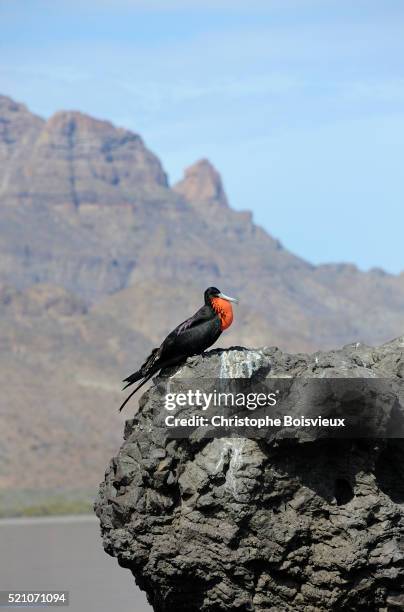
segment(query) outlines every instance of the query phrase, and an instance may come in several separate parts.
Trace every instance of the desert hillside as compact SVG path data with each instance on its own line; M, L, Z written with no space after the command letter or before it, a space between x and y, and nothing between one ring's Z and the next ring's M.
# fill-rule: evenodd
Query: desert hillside
M231 209L220 175L208 160L201 160L186 170L183 180L171 187L161 161L148 149L140 135L75 111L62 111L45 121L9 98L0 96L0 379L2 394L0 406L0 487L4 489L71 489L78 480L91 490L99 480L104 463L119 444L121 427L114 407L120 404L120 380L138 365L140 360L171 328L199 307L203 290L211 284L242 298L231 330L223 336L220 345L277 345L288 351L314 351L358 340L377 344L404 333L404 275L394 276L378 270L363 272L348 263L314 266L292 254L276 239L254 223L250 212ZM338 211L328 211L332 232L332 218Z

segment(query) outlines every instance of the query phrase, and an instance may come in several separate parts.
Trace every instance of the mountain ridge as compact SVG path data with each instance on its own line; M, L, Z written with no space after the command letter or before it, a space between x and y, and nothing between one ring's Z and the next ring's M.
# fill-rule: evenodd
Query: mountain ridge
M231 328L222 335L218 347L276 345L289 352L308 352L361 341L375 345L402 334L404 327L404 273L396 276L376 270L365 272L350 264L314 265L286 250L281 243L253 221L251 212L232 210L219 173L207 159L190 166L183 179L171 187L162 163L135 133L77 112L59 112L46 122L9 98L0 97L0 342L2 346L0 380L4 395L0 405L0 427L7 433L0 446L0 487L21 487L72 486L79 470L84 486L97 484L99 467L119 442L119 416L111 413L111 405L120 403L120 381L139 366L146 354L164 338L166 334L200 306L204 289L211 284L242 299ZM55 467L50 479L46 453L50 453ZM97 421L93 413L95 400L101 416ZM26 442L23 452L18 448L22 434Z

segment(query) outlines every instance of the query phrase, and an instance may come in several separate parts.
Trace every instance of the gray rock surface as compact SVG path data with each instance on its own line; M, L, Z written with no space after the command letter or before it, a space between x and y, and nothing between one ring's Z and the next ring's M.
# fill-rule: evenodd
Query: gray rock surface
M240 438L164 441L161 431L152 426L151 412L160 398L154 386L141 397L138 413L126 423L125 440L118 454L110 463L96 503L106 552L117 557L120 564L130 569L157 612L229 611L284 612L400 610L404 608L404 446L403 440L317 440L309 443L287 440L271 443ZM312 354L286 354L273 347L253 351L241 348L211 352L191 359L179 370L168 372L164 376L245 377L266 365L271 367L269 376L404 377L404 337L377 348L356 344L334 351Z

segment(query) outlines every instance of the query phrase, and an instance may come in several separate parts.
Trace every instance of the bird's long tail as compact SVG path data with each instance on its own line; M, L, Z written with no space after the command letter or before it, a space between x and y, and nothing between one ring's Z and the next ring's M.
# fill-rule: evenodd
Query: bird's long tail
M135 387L135 388L129 395L122 404L119 409L119 412L123 411L122 410L134 394L152 377L157 370L153 369L150 373L146 375L140 384ZM141 376L138 376L138 377L134 379L125 386L124 389L125 389L132 384L141 378ZM131 376L136 376L140 373L138 372L134 374Z
M140 370L127 377L124 381L127 383L123 390L130 386L139 380L144 379L135 388L126 399L118 410L121 411L134 394L159 370L176 365L182 361L186 356L177 356L162 362L157 359L151 361L154 351L153 353L141 368ZM147 365L149 369L147 370Z
M125 389L139 380L148 376L151 371L156 372L156 363L160 356L160 348L154 348L151 353L146 360L141 366L139 370L130 375L122 381L128 383L123 387L123 391Z
M122 381L127 383L123 388L122 390L124 390L139 380L141 380L145 375L145 373L142 374L141 370L138 371L132 374Z
M130 394L123 404L120 406L119 411L121 411L132 396L159 370L158 361L160 354L160 348L154 348L151 353L146 360L142 365L139 370L133 373L122 381L127 384L123 388L123 390L132 385L136 382L141 380L142 381Z

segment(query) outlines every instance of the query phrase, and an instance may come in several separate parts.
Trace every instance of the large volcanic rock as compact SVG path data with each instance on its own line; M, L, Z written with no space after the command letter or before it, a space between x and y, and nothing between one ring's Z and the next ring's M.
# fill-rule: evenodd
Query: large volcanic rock
M142 397L138 414L126 424L125 441L118 455L112 459L96 503L96 512L100 519L105 550L131 571L157 612L246 610L259 612L343 610L359 611L404 609L404 445L402 440L318 440L308 443L286 440L272 444L248 439L180 440L166 443L152 423L151 414L160 398L154 386ZM384 377L397 379L404 376L404 337L377 348L357 344L326 353L287 355L276 349L215 351L189 360L176 377L244 377L265 366L271 367L271 377Z

